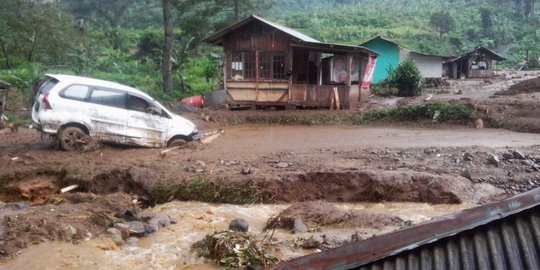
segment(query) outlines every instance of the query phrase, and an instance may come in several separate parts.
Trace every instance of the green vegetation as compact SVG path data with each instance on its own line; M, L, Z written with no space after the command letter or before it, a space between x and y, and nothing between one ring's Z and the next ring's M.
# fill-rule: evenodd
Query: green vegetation
M457 121L464 121L472 119L474 115L473 110L464 105L440 102L430 103L406 106L390 109L384 109L371 111L365 114L324 114L302 115L291 114L277 115L260 115L238 116L234 117L229 120L229 124L273 124L278 125L282 124L301 125L363 125L378 121L408 121L431 120L436 111L439 111L438 122Z
M150 196L155 203L163 203L174 199L186 201L199 201L215 203L248 204L252 203L269 202L272 197L258 191L255 187L244 184L239 185L225 181L212 181L198 178L191 181L182 183L166 183L158 184L150 190Z
M417 96L421 94L422 86L424 82L424 79L420 71L415 64L413 60L407 59L399 64L397 68L391 71L387 80L387 82L390 86L394 86L398 88L399 92L398 93L399 96Z
M400 121L408 121L431 120L437 110L440 113L438 117L438 122L453 121L460 121L472 119L473 115L472 109L464 105L445 103L425 103L422 104L398 107L398 108L378 110L369 112L364 115L362 119L362 123L367 123L381 120Z
M336 115L327 114L307 115L303 115L288 114L284 115L253 115L233 117L229 122L233 125L244 124L248 123L259 124L277 124L275 125L284 124L311 125L320 125L337 124L343 121L342 116Z

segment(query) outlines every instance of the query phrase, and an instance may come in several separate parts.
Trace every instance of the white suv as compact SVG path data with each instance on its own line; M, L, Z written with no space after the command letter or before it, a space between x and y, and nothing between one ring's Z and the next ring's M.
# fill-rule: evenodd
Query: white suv
M154 99L137 89L116 83L83 77L67 75L46 75L49 79L40 86L32 112L33 126L43 132L57 137L61 148L65 150L74 150L88 136L103 142L152 147L169 147L182 145L188 142L200 139L200 135L195 125L190 121L169 111Z

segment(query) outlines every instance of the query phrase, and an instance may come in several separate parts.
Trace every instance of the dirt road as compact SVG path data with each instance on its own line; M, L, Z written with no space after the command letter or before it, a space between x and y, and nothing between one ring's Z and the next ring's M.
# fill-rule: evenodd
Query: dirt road
M275 126L251 125L247 126L230 127L226 129L226 134L219 138L206 149L193 153L194 157L201 158L228 159L232 157L243 158L254 157L262 155L284 151L303 153L308 153L315 150L327 148L345 150L368 148L386 148L443 147L471 147L475 146L492 148L513 147L526 147L540 144L540 134L520 133L499 129L474 129L466 128L430 129L395 127L346 127L324 126L320 127L292 126Z

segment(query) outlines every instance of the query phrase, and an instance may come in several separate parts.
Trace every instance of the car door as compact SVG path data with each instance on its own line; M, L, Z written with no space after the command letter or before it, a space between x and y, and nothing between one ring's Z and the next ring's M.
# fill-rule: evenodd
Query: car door
M135 144L143 146L158 147L164 146L165 137L169 120L168 115L150 100L136 95L128 94L128 120L126 133L129 141Z
M89 117L93 124L93 135L97 137L101 141L106 141L116 143L125 143L125 137L128 114L126 107L126 92L118 90L94 87L88 99L87 108Z

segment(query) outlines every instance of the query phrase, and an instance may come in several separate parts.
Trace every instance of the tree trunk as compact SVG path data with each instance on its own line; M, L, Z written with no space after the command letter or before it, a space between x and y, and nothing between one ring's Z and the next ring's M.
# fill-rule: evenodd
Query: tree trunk
M239 20L239 5L238 0L235 0L234 3L234 20L237 21Z
M5 64L7 69L11 69L11 66L9 58L9 53L8 55L7 50L4 43L1 44L1 45L3 56L4 54Z
M163 87L164 92L170 94L172 91L173 86L172 83L172 65L171 61L172 57L174 41L173 32L172 13L171 15L172 7L171 0L162 0L163 12L164 25L165 43L163 53L162 65Z
M31 45L27 54L26 60L31 63L33 59L33 55L35 47L36 41L36 33L34 30L33 35L31 41Z

